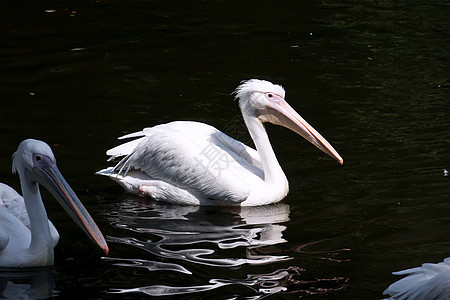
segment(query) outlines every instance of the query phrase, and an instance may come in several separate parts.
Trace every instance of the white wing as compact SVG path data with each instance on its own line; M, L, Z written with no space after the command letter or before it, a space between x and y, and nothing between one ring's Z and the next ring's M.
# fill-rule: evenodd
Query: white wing
M31 240L31 231L17 218L9 212L5 206L0 206L0 263L3 255L10 256L14 249L24 249L28 248Z
M121 175L125 175L130 170L139 170L147 175L149 180L158 180L188 192L199 199L233 203L239 203L245 200L250 192L250 185L255 181L262 181L263 175L260 165L259 157L256 151L233 139L211 126L195 122L174 122L166 124L159 125L124 137L136 137L145 135L139 139L126 143L110 150L106 153L115 157L122 155L127 156L113 169Z
M407 275L407 276L392 284L385 290L383 294L392 296L388 299L407 299L411 300L418 299L450 299L450 256L442 262L437 264L429 263L424 264L420 267L413 268L393 273L395 275Z
M26 227L30 228L30 223L23 198L22 196L18 194L15 190L6 184L0 183L0 206L4 206L8 212L16 218L20 220Z
M15 190L6 184L0 183L0 252L5 249L9 242L13 240L21 240L28 244L31 237L30 232L30 222L28 214L26 210L25 204L22 196L18 194ZM59 240L59 234L50 220L49 221L50 232L52 237L53 247L55 247Z

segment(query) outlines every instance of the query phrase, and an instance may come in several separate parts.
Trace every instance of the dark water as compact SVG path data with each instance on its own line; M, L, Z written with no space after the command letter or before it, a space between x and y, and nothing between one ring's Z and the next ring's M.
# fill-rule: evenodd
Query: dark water
M0 137L0 179L18 189L18 178L10 173L10 156L23 138L32 137L44 140L53 146L61 170L108 237L111 253L106 259L61 210L51 196L45 194L46 207L61 235L54 268L24 272L2 271L0 286L7 297L110 299L146 298L150 295L175 295L192 299L206 298L231 299L287 298L328 299L378 299L388 285L397 279L390 272L430 262L438 262L450 255L450 179L444 175L444 169L450 169L449 145L450 49L450 4L442 1L215 1L2 1L0 12ZM281 84L287 89L287 101L336 147L345 160L342 167L287 129L268 126L273 146L290 182L290 193L282 203L271 207L242 209L179 207L155 203L127 195L111 181L93 173L107 165L105 150L117 145L116 136L173 120L195 120L212 124L220 129L230 128L244 140L249 138L239 125L239 109L230 95L240 80L259 77Z

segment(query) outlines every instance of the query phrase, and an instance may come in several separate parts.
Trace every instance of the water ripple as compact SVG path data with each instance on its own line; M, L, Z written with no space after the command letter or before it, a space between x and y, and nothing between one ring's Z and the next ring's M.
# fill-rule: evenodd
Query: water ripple
M116 294L131 293L143 293L152 296L169 296L203 292L230 285L240 285L248 288L256 294L250 297L245 297L245 299L262 299L270 295L282 292L289 294L301 293L310 295L327 293L327 292L343 290L347 287L348 279L343 277L337 277L326 279L302 280L297 278L305 271L299 267L292 266L285 269L279 269L271 273L263 274L249 274L246 279L210 279L209 284L192 286L179 286L155 285L141 287L129 289L114 289L109 292ZM237 296L231 295L226 299L237 299Z
M137 283L131 287L110 288L108 294L139 293L154 296L178 295L205 292L232 285L237 285L249 290L250 296L244 299L261 299L274 293L293 294L322 294L344 289L347 285L348 278L336 276L329 278L309 278L304 269L298 266L291 255L301 254L335 262L349 261L339 257L350 249L324 250L324 240L296 246L294 250L287 246L278 246L287 242L283 235L289 220L290 206L284 203L259 207L206 207L180 206L150 201L138 198L131 198L114 205L113 209L107 211L107 219L116 230L114 236L106 236L109 242L119 244L127 248L122 253L127 258L115 257L104 257L103 262L112 266L144 269L151 272L160 271L162 277L169 276L170 272L191 276L200 274L198 269L209 268L221 268L222 272L217 272L213 269L202 273L192 284L182 286L168 284L161 278L154 284ZM278 266L267 273L253 270L251 275L243 266L266 266L270 264L278 264L289 261L292 265ZM242 298L242 295L234 297L232 292L226 296L230 299ZM232 270L233 278L224 274ZM222 273L225 278L213 278ZM206 284L197 283L202 277ZM141 257L149 252L150 257ZM143 251L132 251L134 247ZM233 273L238 269L244 272ZM314 251L309 248L319 247Z

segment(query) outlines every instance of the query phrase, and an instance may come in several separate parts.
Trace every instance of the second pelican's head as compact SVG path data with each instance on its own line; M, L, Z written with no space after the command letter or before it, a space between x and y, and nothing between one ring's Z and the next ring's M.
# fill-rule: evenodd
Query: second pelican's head
M33 194L39 194L38 183L46 187L71 217L90 238L96 244L108 255L109 249L102 233L88 212L64 178L57 167L55 157L50 147L45 143L41 141L32 139L28 139L21 142L16 152L14 153L12 167L13 173L18 173L20 178Z

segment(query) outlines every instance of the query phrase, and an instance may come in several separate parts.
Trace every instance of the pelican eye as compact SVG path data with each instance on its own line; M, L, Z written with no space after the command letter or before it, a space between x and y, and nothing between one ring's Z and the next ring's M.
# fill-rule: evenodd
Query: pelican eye
M37 162L38 161L42 160L42 157L38 155L36 157Z
M274 97L272 96L274 95L269 93L268 96L270 98Z

